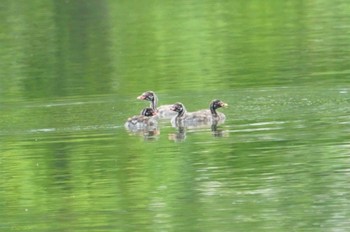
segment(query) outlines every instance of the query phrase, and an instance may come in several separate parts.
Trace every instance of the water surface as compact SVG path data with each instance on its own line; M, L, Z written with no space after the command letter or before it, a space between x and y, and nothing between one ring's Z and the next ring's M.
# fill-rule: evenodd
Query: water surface
M349 170L350 123L349 92L349 14L346 0L312 2L236 1L181 1L175 4L170 1L151 1L147 4L134 1L66 1L59 3L52 1L34 1L30 3L5 1L0 13L4 20L1 25L0 102L0 203L0 231L140 231L277 231L348 231L350 227L350 190L348 186ZM218 98L228 103L230 107L219 110L226 114L227 120L214 131L207 127L180 131L167 121L160 122L159 133L152 136L130 133L123 126L127 118L140 112L149 103L135 99L146 90L155 90L162 105L181 101L191 111L206 108L212 99Z

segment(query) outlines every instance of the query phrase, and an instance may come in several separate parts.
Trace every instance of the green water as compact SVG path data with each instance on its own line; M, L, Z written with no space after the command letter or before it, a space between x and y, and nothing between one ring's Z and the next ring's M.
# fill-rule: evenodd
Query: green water
M350 5L346 0L326 1L159 1L155 0L143 1L17 1L3 0L0 7L0 111L0 231L275 231L350 231L349 149L350 145L350 68ZM124 123L128 117L139 113L148 103L135 99L145 90L155 90L162 105L181 101L191 111L206 108L212 99L218 98L228 103L229 107L221 110L228 119L214 131L209 128L189 129L181 133L167 121L160 122L159 134L152 136L131 133L125 130Z

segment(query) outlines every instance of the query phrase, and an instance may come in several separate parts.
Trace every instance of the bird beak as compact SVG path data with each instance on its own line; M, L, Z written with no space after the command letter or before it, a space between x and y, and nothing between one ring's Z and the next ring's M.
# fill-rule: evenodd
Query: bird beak
M145 98L144 95L141 95L137 97L137 99L142 100L146 99Z
M223 102L221 104L222 107L227 108L228 106L228 104Z

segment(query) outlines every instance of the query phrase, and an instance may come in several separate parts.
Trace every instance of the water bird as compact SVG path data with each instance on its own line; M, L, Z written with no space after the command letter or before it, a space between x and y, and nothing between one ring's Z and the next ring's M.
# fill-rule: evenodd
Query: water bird
M157 121L157 117L156 113L152 108L148 107L148 108L143 109L140 114L141 115L136 115L132 117L128 118L128 119L125 124L125 128L130 130L132 131L144 129L150 127L157 127L158 123Z
M137 99L142 100L150 101L150 107L157 112L158 117L161 119L169 119L173 118L176 114L177 113L173 111L169 108L173 105L162 105L158 107L157 108L158 102L158 98L156 94L152 91L147 91L138 96Z
M217 112L216 110L222 107L226 108L227 106L228 108L228 104L220 100L216 99L215 99L211 101L209 105L209 109L205 109L194 112L195 114L211 116L213 120L217 121L218 122L224 122L226 118L225 114L221 112Z
M211 101L210 106L209 104L209 109L201 110L193 112L187 112L187 111L183 103L178 102L174 104L169 108L178 114L171 119L171 124L176 127L184 127L193 126L210 125L214 124L216 125L225 121L226 117L223 113L215 111L219 108L223 107L227 107L228 105L220 100L214 99L216 100Z

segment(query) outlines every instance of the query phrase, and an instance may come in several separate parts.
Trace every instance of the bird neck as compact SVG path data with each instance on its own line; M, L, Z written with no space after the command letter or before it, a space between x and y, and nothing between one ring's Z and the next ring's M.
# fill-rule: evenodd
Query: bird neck
M218 115L216 111L216 109L215 109L213 104L210 105L210 110L213 117L218 117Z
M187 112L184 106L182 106L182 110L178 112L178 117L183 117L186 113Z
M158 103L158 99L156 95L154 93L153 97L154 96L152 101L151 102L150 107L154 110L158 109L157 108Z

